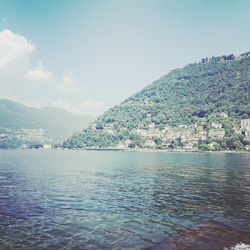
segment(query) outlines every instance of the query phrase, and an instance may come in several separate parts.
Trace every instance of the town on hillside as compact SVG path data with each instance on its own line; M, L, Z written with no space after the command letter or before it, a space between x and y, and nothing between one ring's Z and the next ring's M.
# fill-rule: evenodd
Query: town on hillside
M223 144L231 143L227 140L231 140L236 150L250 150L250 119L243 119L236 121L228 116L226 112L220 112L215 118L208 117L200 118L198 122L194 124L188 125L181 124L175 127L167 126L159 128L155 123L151 123L146 126L138 124L137 128L132 129L130 138L120 142L113 148L122 149L129 149L138 147L133 137L136 137L136 140L141 140L142 144L141 148L158 149L182 149L187 151L210 150L214 151L226 149L226 144L223 149ZM105 124L102 128L98 127L94 122L91 127L94 132L105 133L115 135L117 132L112 122L110 122ZM237 140L241 137L241 141Z
M53 141L44 130L40 128L36 129L21 128L19 129L4 128L0 128L0 148L21 148L25 149L30 148L40 148L49 149L53 147Z

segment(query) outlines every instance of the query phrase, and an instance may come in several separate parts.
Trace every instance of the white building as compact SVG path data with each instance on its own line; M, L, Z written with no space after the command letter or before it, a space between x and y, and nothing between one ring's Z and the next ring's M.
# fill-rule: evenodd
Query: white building
M245 136L246 138L250 138L250 119L242 119L241 122L241 130Z
M44 144L43 147L45 149L51 149L53 147L49 144Z

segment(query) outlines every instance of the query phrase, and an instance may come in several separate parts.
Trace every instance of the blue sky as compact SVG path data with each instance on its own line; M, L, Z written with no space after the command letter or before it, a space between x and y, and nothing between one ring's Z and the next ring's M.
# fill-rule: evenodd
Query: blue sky
M77 113L98 115L110 107L120 102L176 67L181 67L188 63L198 61L203 57L233 53L238 54L248 51L250 42L250 0L244 0L133 0L108 0L104 1L90 0L45 0L41 1L31 0L0 0L0 89L1 97L7 97L29 105L42 106L49 105L62 107Z

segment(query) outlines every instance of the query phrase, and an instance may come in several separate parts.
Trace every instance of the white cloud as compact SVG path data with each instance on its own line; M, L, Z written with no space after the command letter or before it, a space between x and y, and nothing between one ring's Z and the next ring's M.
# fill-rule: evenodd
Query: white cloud
M43 65L42 60L38 60L36 65L30 62L36 62L36 55L35 54L36 48L34 44L23 36L15 33L13 31L5 29L5 30L0 31L0 97L5 97L26 104L33 106L52 106L62 108L77 114L87 114L98 115L104 111L104 104L101 102L89 101L91 100L81 101L82 92L80 91L81 87L71 71L67 71L62 74L56 74Z
M50 82L54 80L53 74L49 71L46 71L44 68L43 64L41 60L38 61L38 66L36 67L37 68L31 69L25 74L25 78L32 81L37 81Z
M81 114L79 115L88 114L94 114L92 115L100 114L103 110L104 104L103 102L86 100L86 101L72 103L67 101L57 101L53 103L52 103L51 107L52 106L64 109L76 114Z
M6 29L0 32L0 70L4 68L13 63L20 62L20 61L24 63L29 63L29 58L31 54L35 51L35 46L23 36L14 33L10 30Z
M34 53L36 49L34 44L23 36L15 33L10 30L6 29L1 31L0 32L0 69L1 73L0 78L6 77L4 83L11 79L13 83L14 82L13 78L17 78L15 82L20 83L21 81L20 77L23 77L31 82L53 82L56 88L65 91L72 90L76 85L76 81L73 76L71 72L64 73L61 77L56 78L51 71L47 70L44 66L42 60L38 60L37 66L32 68L30 58Z
M76 81L73 76L72 72L68 72L64 74L63 73L62 79L58 82L57 87L58 88L62 90L71 90L75 87Z

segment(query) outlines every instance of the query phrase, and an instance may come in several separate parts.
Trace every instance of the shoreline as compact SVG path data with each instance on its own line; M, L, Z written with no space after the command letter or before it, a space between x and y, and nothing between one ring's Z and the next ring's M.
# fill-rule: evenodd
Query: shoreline
M188 150L177 150L159 149L65 149L68 150L77 150L94 151L115 151L132 152L150 152L154 153L158 152L163 153L219 153L250 153L249 151L200 151L196 150L192 151Z
M60 148L58 149L67 150L73 150L94 151L115 151L134 152L153 152L172 153L248 153L246 154L250 153L250 151L236 151L232 150L214 151L204 151L194 150L176 149L170 149L172 150L166 149L159 149L141 148L135 148L131 149L123 148L125 149L109 148L99 148L101 149L95 148L96 149L88 148Z
M158 153L198 153L202 154L206 153L219 154L231 153L238 154L250 154L250 152L248 151L235 151L231 150L217 151L206 151L192 150L174 149L176 150L160 149L152 149L144 148L146 149L141 148L133 149L127 149L107 148L100 148L102 149L94 148L96 149L88 148L52 148L48 149L44 148L0 148L0 150L27 150L36 151L40 150L47 151L65 151L63 150L70 151L110 151L129 152L139 152Z

